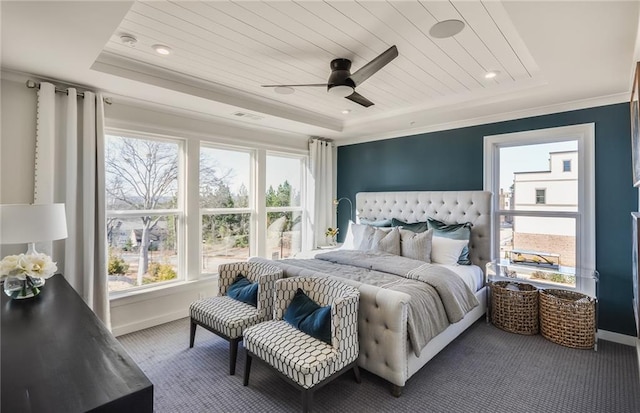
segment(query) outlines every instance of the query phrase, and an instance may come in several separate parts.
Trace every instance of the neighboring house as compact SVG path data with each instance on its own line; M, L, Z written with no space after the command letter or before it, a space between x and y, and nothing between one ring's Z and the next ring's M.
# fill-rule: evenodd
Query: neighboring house
M549 152L549 169L544 171L514 172L514 191L512 195L513 209L518 210L541 211L547 210L560 211L577 211L578 181L578 166L577 151ZM559 254L560 264L564 266L575 266L575 225L573 220L567 219L542 220L537 217L520 217L513 217L513 250L540 252L548 252Z
M512 192L508 191L504 191L501 187L499 195L499 209L503 210L507 210L512 209ZM511 224L513 220L512 217L508 216L501 215L500 217L501 225L507 224Z

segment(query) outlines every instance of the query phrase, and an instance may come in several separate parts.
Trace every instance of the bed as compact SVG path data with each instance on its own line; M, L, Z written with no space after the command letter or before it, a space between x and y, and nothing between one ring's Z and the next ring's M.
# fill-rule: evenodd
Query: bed
M425 345L417 339L416 326L422 324L413 321L420 301L412 295L411 280L402 279L400 288L390 287L387 271L396 272L400 270L388 269L386 258L371 253L372 263L359 264L360 270L345 264L365 257L362 253L339 251L324 253L311 260L298 259L273 261L284 270L285 276L313 275L318 276L336 276L340 270L351 275L343 281L357 286L361 292L359 312L359 339L360 347L359 366L389 381L392 385L392 394L399 397L407 381L440 351L486 312L486 288L483 284L483 272L490 257L491 192L483 191L412 191L408 192L361 192L356 195L356 206L358 221L380 221L394 218L408 223L425 222L429 217L450 224L472 223L471 234L468 246L471 265L453 265L454 272L466 273L466 282L476 302L473 307L469 306L453 323L447 323L437 335L430 337ZM405 260L399 261L398 268L406 266L409 274L419 274L408 278L420 278L420 271L424 267L430 270L442 271L435 265L425 264L416 269L421 264ZM258 261L263 258L251 258ZM383 278L387 281L377 281Z

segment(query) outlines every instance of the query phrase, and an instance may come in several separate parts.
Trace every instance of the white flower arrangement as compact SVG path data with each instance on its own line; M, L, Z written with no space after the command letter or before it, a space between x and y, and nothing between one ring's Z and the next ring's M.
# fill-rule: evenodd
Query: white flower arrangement
M32 254L9 255L0 261L0 280L10 277L14 277L26 281L29 277L46 279L54 275L57 270L57 266L47 254L40 253Z

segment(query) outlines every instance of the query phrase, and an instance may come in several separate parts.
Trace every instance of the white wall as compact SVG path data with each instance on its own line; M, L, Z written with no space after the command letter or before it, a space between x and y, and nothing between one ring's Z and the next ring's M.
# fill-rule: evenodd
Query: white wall
M4 204L27 203L33 203L35 152L36 118L36 91L27 88L23 82L8 80L3 77L0 83L0 110L1 114L0 143L0 203ZM8 245L0 247L0 257L26 251L26 245Z
M1 104L0 179L0 203L33 203L33 191L36 121L36 91L25 86L25 78L15 75L3 75L0 85ZM205 118L201 116L173 113L153 107L142 107L129 102L121 103L115 98L113 105L107 105L105 110L107 127L135 130L152 133L169 133L184 137L241 145L249 142L255 147L278 149L288 148L304 154L307 149L307 136L281 133L275 130L262 130L216 122L215 118ZM189 304L199 298L211 296L217 294L217 278L207 278L174 285L160 286L111 300L112 331L117 336L187 316ZM0 250L1 256L25 251L27 246L6 246Z

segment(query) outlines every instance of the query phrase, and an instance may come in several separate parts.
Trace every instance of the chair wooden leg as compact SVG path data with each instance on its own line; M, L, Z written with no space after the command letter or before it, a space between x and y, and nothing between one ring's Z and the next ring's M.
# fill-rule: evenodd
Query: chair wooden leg
M311 389L306 389L302 390L302 412L305 413L309 413L312 411L313 395L314 391L312 387Z
M403 387L404 386L400 386L393 384L392 385L391 392L394 397L400 397L402 393Z
M245 369L244 373L243 384L244 386L248 386L251 367L252 358L248 351L245 349L246 358L245 363Z
M237 356L238 345L241 339L242 338L237 338L229 341L229 374L234 376L235 372Z
M190 343L189 347L193 349L195 337L197 324L193 319L191 319L190 332Z
M359 369L359 368L357 365L353 367L353 371L356 382L359 384L361 383L361 377Z

